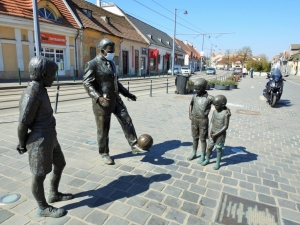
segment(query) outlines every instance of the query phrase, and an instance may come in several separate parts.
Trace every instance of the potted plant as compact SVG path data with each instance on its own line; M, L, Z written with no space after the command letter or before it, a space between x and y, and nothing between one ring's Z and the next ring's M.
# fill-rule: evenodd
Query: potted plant
M215 79L211 79L213 80L209 80L208 83L210 86L210 88L214 88L215 86L215 81L218 81Z
M194 89L194 82L192 80L188 80L187 83L187 93L189 93L193 91Z
M215 89L220 90L229 90L229 81L225 81L227 80L223 81L219 81L218 84L215 84Z
M229 85L230 89L237 89L238 83L239 82L231 81L230 81Z

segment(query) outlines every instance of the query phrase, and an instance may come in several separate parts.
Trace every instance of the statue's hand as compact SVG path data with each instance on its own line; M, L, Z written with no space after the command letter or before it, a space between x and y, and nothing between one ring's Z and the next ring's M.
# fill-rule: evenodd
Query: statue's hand
M211 138L214 138L216 136L211 130L210 134Z
M23 154L23 153L27 152L27 151L26 147L20 147L20 144L18 144L16 148L16 150L20 153L18 154Z
M109 105L109 103L110 99L103 97L99 97L98 101L100 105L105 106L103 107L108 107Z
M136 101L137 99L138 98L134 95L130 93L128 97L129 98L133 101Z

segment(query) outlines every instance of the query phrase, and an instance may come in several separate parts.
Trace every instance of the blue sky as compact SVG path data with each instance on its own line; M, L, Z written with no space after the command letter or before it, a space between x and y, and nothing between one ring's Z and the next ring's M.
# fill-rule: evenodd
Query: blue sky
M123 11L167 33L168 35L173 36L174 30L174 9L183 9L177 11L177 34L214 33L229 33L234 32L234 34L224 34L220 36L217 34L205 35L204 46L205 55L209 54L212 45L215 53L224 52L226 49L237 50L245 46L250 46L254 55L262 54L266 54L269 60L277 54L285 50L289 50L290 44L295 44L300 43L300 0L217 0L213 1L195 0L129 0L114 0L113 2L120 7ZM187 40L195 46L200 52L202 47L202 35L197 36L195 35L177 35L176 38L183 40ZM163 15L158 14L148 9L150 8ZM188 11L188 15L183 15L185 9ZM95 4L97 0L87 0Z

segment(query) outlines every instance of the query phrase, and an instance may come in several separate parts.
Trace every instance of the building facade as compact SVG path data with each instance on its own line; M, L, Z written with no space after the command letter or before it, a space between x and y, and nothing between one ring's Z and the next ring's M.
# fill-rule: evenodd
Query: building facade
M15 1L4 1L0 6L0 79L17 79L19 70L22 78L29 78L28 73L28 64L30 60L35 54L35 48L34 31L32 9L32 4L28 2L19 0ZM80 24L74 16L68 5L65 1L57 0L48 1L42 0L38 2L40 26L41 44L42 48L41 55L50 58L56 62L59 68L58 76L69 76L73 74L77 68L77 53L75 41L79 34Z

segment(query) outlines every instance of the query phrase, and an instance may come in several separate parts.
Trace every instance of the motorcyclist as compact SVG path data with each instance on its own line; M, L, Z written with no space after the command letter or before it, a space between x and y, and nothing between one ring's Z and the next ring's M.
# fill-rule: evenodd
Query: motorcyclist
M268 73L267 77L268 81L266 84L265 95L266 93L267 102L269 102L270 98L269 99L270 88L270 84L274 79L276 83L277 82L281 81L281 83L284 79L282 78L282 74L279 68L275 67L271 69L271 73Z

